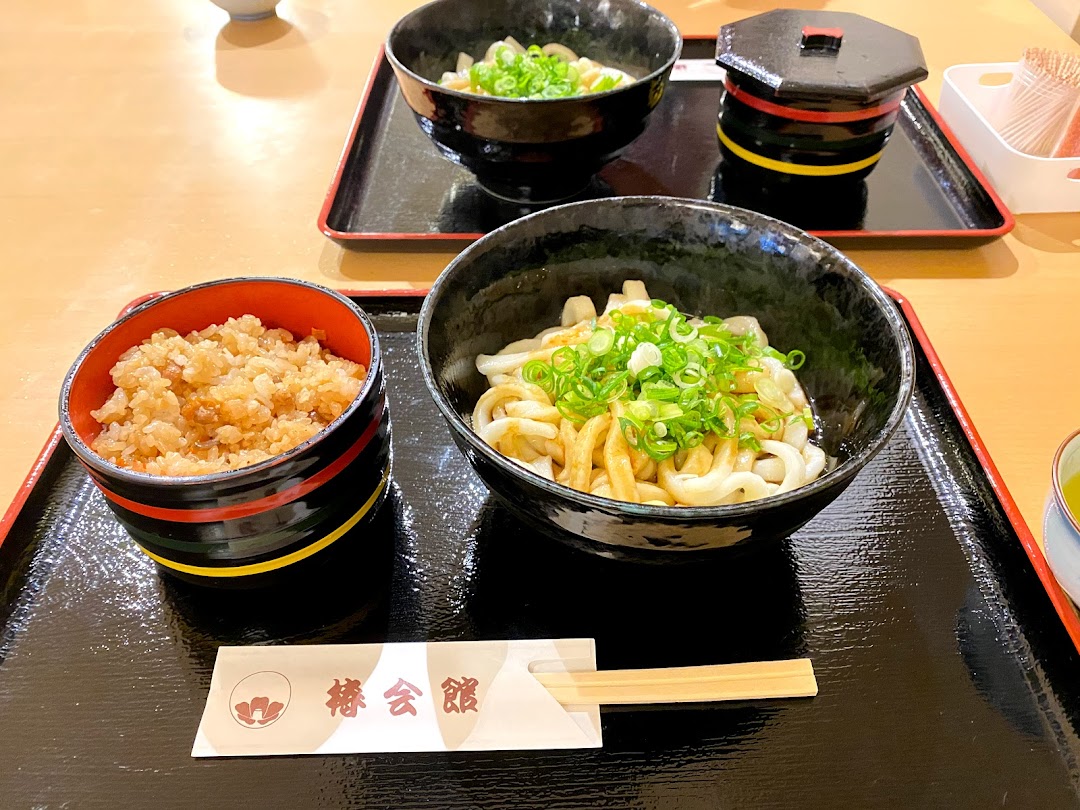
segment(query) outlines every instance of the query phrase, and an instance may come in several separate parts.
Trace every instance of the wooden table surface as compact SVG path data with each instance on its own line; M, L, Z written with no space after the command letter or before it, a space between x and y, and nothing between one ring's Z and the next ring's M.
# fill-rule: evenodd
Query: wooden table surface
M376 50L391 26L417 0L283 0L277 20L236 24L207 0L94 0L56 5L33 0L8 0L0 17L0 188L0 334L10 350L0 369L0 408L6 428L0 435L0 510L10 502L55 423L56 398L63 375L79 351L130 300L147 292L237 275L289 275L339 288L426 288L450 258L450 253L344 250L322 236L314 224ZM911 300L1030 527L1038 537L1052 454L1060 440L1080 423L1080 369L1074 351L1080 343L1080 214L1021 216L1012 234L985 247L952 250L861 250L850 253L861 268ZM861 12L920 36L931 72L923 88L937 101L944 68L957 63L1014 60L1030 44L1076 50L1077 46L1028 0L785 0L784 5ZM687 33L714 33L719 25L772 7L757 0L654 0Z

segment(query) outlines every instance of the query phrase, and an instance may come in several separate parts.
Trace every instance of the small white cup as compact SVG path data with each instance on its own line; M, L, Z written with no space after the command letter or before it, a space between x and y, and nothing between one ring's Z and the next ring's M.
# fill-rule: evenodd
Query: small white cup
M1080 430L1077 430L1064 440L1056 452L1052 467L1052 486L1047 501L1044 517L1044 543L1048 565L1062 588L1076 604L1080 607L1080 516L1072 514L1065 502L1061 487L1063 483L1080 474Z
M228 12L232 20L245 22L259 20L273 16L280 0L211 0L214 4Z

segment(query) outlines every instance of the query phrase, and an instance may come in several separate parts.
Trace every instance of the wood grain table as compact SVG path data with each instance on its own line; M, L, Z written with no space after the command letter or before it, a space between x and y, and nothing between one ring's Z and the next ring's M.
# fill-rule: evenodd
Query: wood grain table
M10 502L54 425L57 393L62 377L81 347L129 301L145 293L235 275L287 275L341 288L425 288L449 260L451 253L402 249L345 250L322 236L314 225L372 60L390 25L416 1L283 0L277 20L230 24L226 13L205 0L92 0L59 6L34 0L9 0L0 19L0 334L8 351L0 370L0 408L6 428L0 435L0 505ZM1080 364L1080 214L1020 216L1013 234L984 247L952 250L858 250L850 255L876 279L910 298L1027 521L1038 536L1052 453L1060 440L1080 422ZM1028 0L785 0L788 6L861 12L920 36L931 73L923 88L937 101L943 69L955 63L1016 60L1025 46L1078 47ZM756 0L654 0L686 33L711 34L722 24L772 7Z

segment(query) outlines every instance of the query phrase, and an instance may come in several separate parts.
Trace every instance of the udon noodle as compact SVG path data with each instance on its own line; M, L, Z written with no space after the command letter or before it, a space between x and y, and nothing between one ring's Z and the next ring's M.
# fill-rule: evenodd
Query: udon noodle
M491 385L474 406L473 428L487 444L520 465L548 479L597 496L644 504L706 506L745 502L789 491L815 480L827 466L826 453L809 439L815 428L809 402L794 373L806 358L799 350L783 354L773 349L756 318L750 316L689 318L666 303L650 299L642 281L626 281L621 294L612 294L600 316L588 296L575 296L566 300L560 325L509 345L494 355L479 355L475 364Z
M438 84L449 89L496 97L538 99L567 97L608 91L633 83L636 79L624 72L579 55L559 42L525 47L511 36L491 44L481 60L475 60L467 53L459 53L455 71L446 71Z

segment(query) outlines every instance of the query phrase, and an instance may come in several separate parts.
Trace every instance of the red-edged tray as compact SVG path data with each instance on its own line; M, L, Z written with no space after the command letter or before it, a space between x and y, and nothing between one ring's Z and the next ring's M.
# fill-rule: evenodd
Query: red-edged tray
M895 291L886 289L899 305L935 377L999 502L1035 571L1076 648L1080 653L1080 612L1059 584L1049 568L1042 550L1033 535L965 408L929 338L909 301Z
M665 98L651 116L647 131L627 148L622 157L605 168L580 199L627 195L660 195L713 200L752 208L788 221L825 239L863 246L881 246L900 239L910 246L970 245L993 240L1012 229L1015 220L918 86L906 97L886 153L865 184L865 200L858 193L841 205L809 200L794 207L789 199L770 210L758 201L743 199L727 185L714 130L722 79L712 62L716 38L688 36ZM322 232L333 239L392 242L416 240L471 241L527 212L522 207L500 202L483 192L467 171L442 158L418 126L401 97L394 74L381 50L375 61L317 222Z
M592 557L532 533L486 491L456 447L426 390L416 350L416 324L423 293L354 293L379 331L394 422L394 471L386 502L365 531L349 538L349 553L311 581L291 581L284 590L220 592L162 578L131 541L58 433L53 436L0 525L0 705L10 734L0 734L0 791L6 805L174 805L180 784L188 805L306 807L360 802L366 806L467 808L498 800L506 806L580 808L638 804L643 796L663 796L664 806L718 805L783 805L798 795L801 806L973 806L1074 807L1080 775L1080 656L1080 623L1058 589L908 302L894 295L915 339L916 390L902 427L841 497L793 536L747 555L687 566L636 565ZM571 636L595 637L601 669L657 667L811 657L821 692L813 699L690 706L603 708L603 749L194 760L189 756L220 644L295 644Z
M1060 586L1047 565L1044 555L1026 523L950 380L930 340L910 303L896 291L886 290L899 306L939 386L980 465L981 470L1000 505L1076 649L1080 653L1080 613ZM31 494L39 484L44 472L48 469L62 437L57 425L0 522L0 546L4 542ZM425 290L391 290L387 291L348 291L343 294L365 301L420 300L427 294ZM140 297L124 308L120 315L161 293L155 293Z

